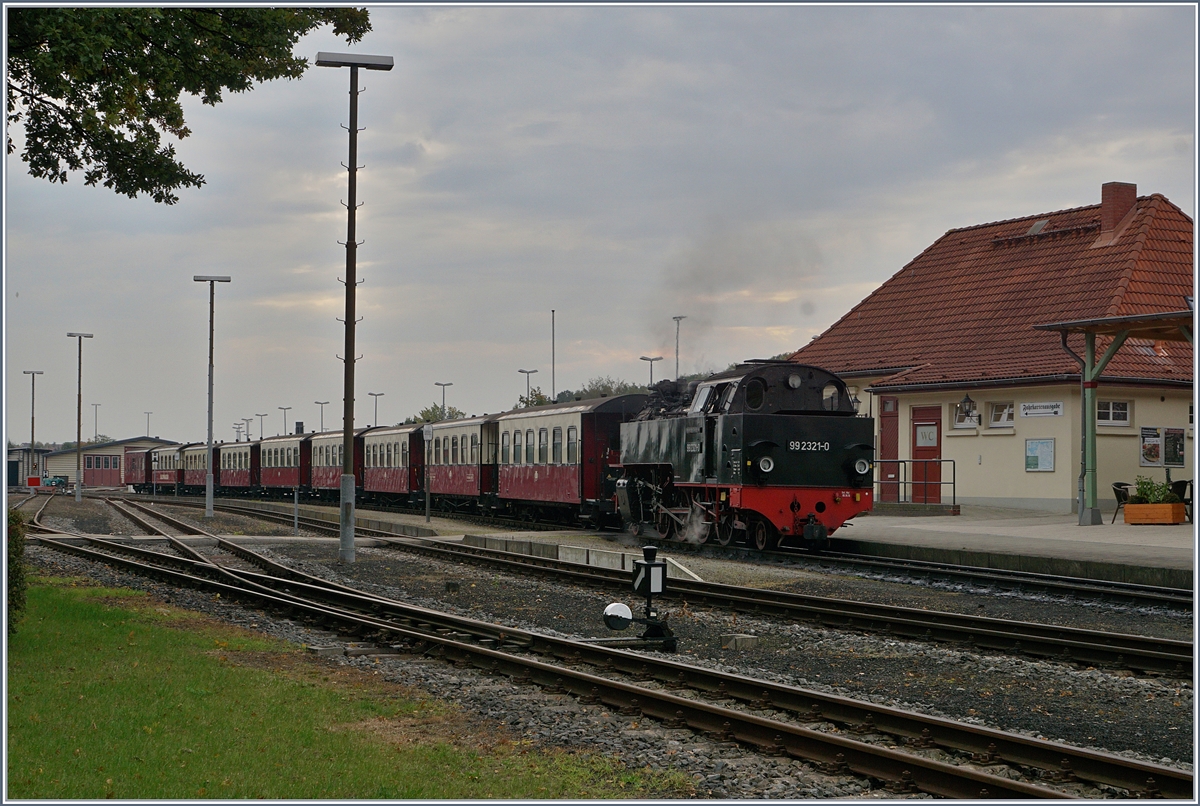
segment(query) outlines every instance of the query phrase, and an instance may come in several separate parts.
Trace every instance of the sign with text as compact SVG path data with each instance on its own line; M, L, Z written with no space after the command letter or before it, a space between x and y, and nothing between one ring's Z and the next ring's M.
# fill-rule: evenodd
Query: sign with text
M1051 416L1055 417L1064 415L1064 403L1060 401L1056 402L1029 402L1020 404L1020 417L1044 417Z
M1026 439L1025 468L1026 472L1054 472L1055 438L1048 439Z
M1141 427L1140 434L1139 467L1185 467L1185 430L1181 428L1151 427Z

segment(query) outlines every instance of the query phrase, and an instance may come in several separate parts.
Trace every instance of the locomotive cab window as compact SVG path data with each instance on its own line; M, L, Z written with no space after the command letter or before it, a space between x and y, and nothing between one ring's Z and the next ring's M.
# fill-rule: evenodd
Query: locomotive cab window
M840 391L837 384L833 383L827 383L822 391L823 405L824 410L829 411L838 411L840 406Z
M692 413L698 413L704 410L713 392L713 385L704 385L697 389L690 411Z

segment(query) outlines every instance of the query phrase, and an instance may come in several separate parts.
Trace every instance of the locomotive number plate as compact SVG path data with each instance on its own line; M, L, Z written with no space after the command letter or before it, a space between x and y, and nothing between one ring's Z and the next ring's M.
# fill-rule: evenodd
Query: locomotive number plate
M791 441L789 444L789 450L794 451L826 451L830 450L830 442L802 441Z

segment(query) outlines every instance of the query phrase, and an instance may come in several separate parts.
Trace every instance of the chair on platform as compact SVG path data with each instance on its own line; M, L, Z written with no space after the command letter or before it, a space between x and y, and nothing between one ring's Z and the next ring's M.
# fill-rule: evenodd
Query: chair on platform
M1130 490L1133 485L1123 482L1115 482L1112 486L1115 497L1117 502L1117 506L1111 523L1115 523L1117 515L1120 511L1128 502L1130 495Z
M1193 522L1193 484L1192 480L1179 480L1172 482L1170 486L1171 492L1178 496L1180 500L1184 503L1189 524Z

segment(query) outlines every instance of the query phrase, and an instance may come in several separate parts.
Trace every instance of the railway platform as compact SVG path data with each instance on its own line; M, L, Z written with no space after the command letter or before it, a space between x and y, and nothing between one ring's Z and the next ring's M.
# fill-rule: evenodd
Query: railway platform
M855 519L831 538L831 550L919 560L1194 589L1196 532L1194 524L1166 525L1128 525L1121 522L1079 527L1077 515L963 505L959 516L867 515Z

